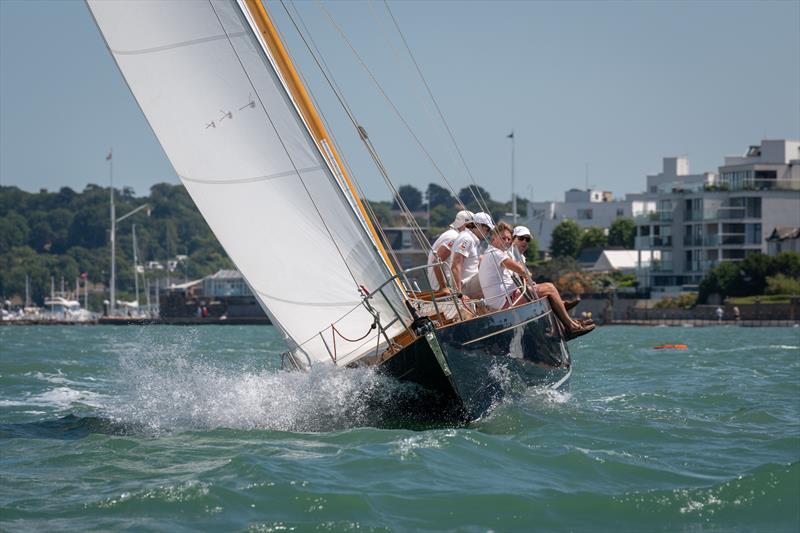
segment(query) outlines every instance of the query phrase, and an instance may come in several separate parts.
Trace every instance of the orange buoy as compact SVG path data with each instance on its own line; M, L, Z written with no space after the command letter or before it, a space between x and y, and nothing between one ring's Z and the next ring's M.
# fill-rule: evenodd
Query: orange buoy
M688 349L688 345L684 344L662 344L664 345L655 346L654 349L671 349L684 350Z

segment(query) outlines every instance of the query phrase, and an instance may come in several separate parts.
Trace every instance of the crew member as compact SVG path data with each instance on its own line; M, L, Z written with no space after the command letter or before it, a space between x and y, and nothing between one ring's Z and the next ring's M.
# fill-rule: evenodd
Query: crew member
M451 252L454 242L458 236L465 228L467 224L472 222L473 217L473 213L467 210L463 210L458 212L454 220L444 232L436 239L428 256L427 268L426 273L432 290L436 291L446 287L445 276L442 268L437 263L441 262L444 263L449 262Z
M570 340L595 330L595 325L590 323L582 323L571 318L557 289L552 283L534 284L530 274L524 265L513 260L507 250L512 244L512 230L508 224L500 221L495 228L491 245L487 250L480 265L480 281L485 299L485 305L492 310L497 310L527 302L513 278L512 273L524 280L535 297L547 297L556 316L563 326L566 339Z
M480 212L473 215L473 221L467 224L467 229L460 233L452 246L451 268L454 286L459 296L465 296L469 298L482 298L482 293L478 276L478 270L480 258L479 246L482 241L487 238L494 225L491 218L487 213Z

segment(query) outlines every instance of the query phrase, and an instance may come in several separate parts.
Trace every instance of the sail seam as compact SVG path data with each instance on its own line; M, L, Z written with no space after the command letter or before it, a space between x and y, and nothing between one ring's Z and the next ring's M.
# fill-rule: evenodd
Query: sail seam
M200 44L221 40L226 40L230 37L231 38L246 36L247 32L237 32L226 35L220 35L212 36L186 41L155 47L136 50L124 50L110 49L114 54L123 55L140 55L160 52Z
M302 306L323 307L339 307L346 306L351 307L358 306L362 303L360 301L340 302L304 302L286 299L267 294L259 290L256 290L257 293L265 298L279 302Z
M248 70L244 65L238 52L231 39L227 40L234 56L239 63L242 70L243 75L247 78L250 85L253 89L263 112L270 124L287 157L299 179L324 228L328 234L331 242L339 255L341 260L351 277L354 283L358 286L358 282L343 252L333 236L332 232L321 213L317 204L307 185L300 174L298 169L271 115L267 109L258 90L257 90ZM222 30L227 35L229 35L213 4L209 0L209 4L219 23ZM290 100L290 96L286 90L286 95ZM324 159L320 154L320 159Z
M322 170L325 169L321 166L316 166L287 171L273 174L248 178L230 179L231 180L217 179L207 180L191 178L178 174L181 179L195 183L220 185L233 184L242 184L273 180L285 177L290 177L305 173Z

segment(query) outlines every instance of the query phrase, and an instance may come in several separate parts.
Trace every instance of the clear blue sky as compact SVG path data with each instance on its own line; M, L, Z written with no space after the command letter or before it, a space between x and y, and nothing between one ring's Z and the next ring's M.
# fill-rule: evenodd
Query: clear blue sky
M588 163L590 184L619 194L643 190L645 174L659 172L662 156L689 155L692 172L715 171L725 155L740 154L764 138L800 138L800 1L746 2L391 2L392 9L477 179L497 200L510 198L510 130L516 133L517 194L538 200L559 199L568 187L583 186ZM30 190L68 186L81 191L87 183L107 184L106 152L113 146L115 184L131 186L141 195L154 183L178 180L117 70L83 2L0 0L0 182ZM457 189L469 182L448 144L382 3L338 2L324 4L367 62ZM438 176L375 90L315 1L296 4L356 113L379 150L395 183L423 187ZM294 33L279 3L267 4L357 177L371 199L388 199L388 194L361 145Z

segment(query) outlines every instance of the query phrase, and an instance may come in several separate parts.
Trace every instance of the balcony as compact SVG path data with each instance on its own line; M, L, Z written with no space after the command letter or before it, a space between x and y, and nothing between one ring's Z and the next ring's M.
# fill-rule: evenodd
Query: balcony
M652 272L670 272L674 269L671 261L665 261L659 260L652 262L650 267Z
M703 246L703 237L700 235L684 235L683 242L684 246L691 247L696 247Z
M659 210L655 212L656 220L663 222L672 222L674 217L674 210Z
M740 220L746 218L746 211L744 207L726 207L725 206L715 209L708 209L703 212L703 220Z

